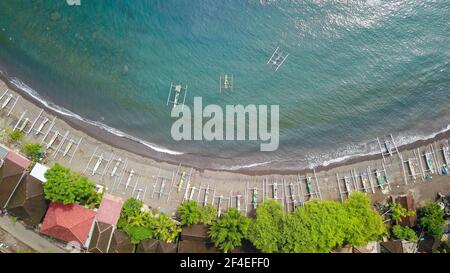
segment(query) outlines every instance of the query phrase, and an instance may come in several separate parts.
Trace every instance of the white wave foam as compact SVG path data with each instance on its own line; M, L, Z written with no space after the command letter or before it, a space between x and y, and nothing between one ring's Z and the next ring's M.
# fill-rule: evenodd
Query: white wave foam
M227 167L223 169L227 170L235 171L237 170L246 169L255 167L265 165L272 163L272 161L266 161L268 162L254 163L246 165Z
M145 141L132 136L114 128L108 126L102 123L84 118L64 108L60 107L49 101L43 99L35 90L28 86L19 79L14 77L8 78L11 83L21 90L25 92L29 95L35 99L40 102L48 108L62 115L80 120L89 124L107 131L117 136L131 140L144 145L152 149L157 152L164 153L172 155L181 155L184 153L171 150ZM4 72L1 73L4 74Z

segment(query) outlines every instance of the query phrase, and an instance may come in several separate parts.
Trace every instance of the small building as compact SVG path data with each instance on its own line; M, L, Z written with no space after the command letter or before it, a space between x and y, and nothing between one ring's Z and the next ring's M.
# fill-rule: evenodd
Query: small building
M163 241L159 240L151 239L146 239L148 240L141 241L137 247L136 249L136 253L176 253L177 251L177 244L171 243L167 243Z
M181 232L180 239L183 240L205 242L209 241L208 228L208 226L203 224L195 224L188 227L183 227Z
M27 225L36 226L40 224L48 208L48 203L45 199L43 187L42 183L46 181L43 175L39 175L40 172L49 168L37 163L33 168L30 174L27 174L24 179L21 180L19 185L12 195L12 197L6 206L7 210L11 215L15 216L24 221Z
M408 211L416 211L415 203L414 198L411 193L406 194L408 195L403 195L399 196L396 198L396 202L402 206L402 207ZM402 218L402 220L398 223L403 227L412 227L416 225L417 220L416 216L409 216Z
M66 205L58 203L51 203L48 209L41 228L41 233L65 242L74 242L79 243L82 248L84 246L89 236L94 220L96 213L86 208L76 204Z
M107 224L115 226L119 220L122 208L122 207L124 203L120 197L116 197L105 193L100 204L96 217L96 221Z
M106 253L110 252L111 243L114 239L114 235L116 230L116 225L120 217L121 210L123 205L123 201L120 197L116 197L105 193L103 197L96 215L91 238L90 239L88 250L89 252L100 253Z
M29 160L22 156L11 151L8 151L5 157L1 160L3 164L0 169L0 209L5 209L7 204L10 200L14 192L18 186L20 181L24 178L27 170L31 163ZM0 154L4 155L4 148L1 148Z

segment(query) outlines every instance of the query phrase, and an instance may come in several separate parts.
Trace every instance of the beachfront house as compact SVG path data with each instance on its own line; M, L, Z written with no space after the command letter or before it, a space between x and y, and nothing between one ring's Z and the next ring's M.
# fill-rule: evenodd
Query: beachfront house
M25 224L31 226L36 226L40 224L48 208L48 201L46 201L43 188L43 184L46 180L43 174L48 170L48 167L38 163L36 163L31 172L28 174L20 181L18 186L12 195L12 197L6 206L8 213L24 221Z
M2 164L0 170L0 209L5 210L7 205L10 201L21 180L25 177L27 170L31 163L28 159L12 151L9 151L3 147L0 147L0 161Z
M116 252L120 251L124 248L119 245L123 242L128 245L127 241L122 239L118 240L116 230L117 232L116 226L119 219L123 203L122 199L120 197L116 197L109 194L104 194L95 218L92 235L90 241L88 251L95 253L103 253ZM128 252L129 248L125 247L125 251Z
M59 203L51 203L46 214L40 231L41 233L64 242L69 242L82 248L84 248L92 229L92 227L96 213L95 212L77 204L64 205Z

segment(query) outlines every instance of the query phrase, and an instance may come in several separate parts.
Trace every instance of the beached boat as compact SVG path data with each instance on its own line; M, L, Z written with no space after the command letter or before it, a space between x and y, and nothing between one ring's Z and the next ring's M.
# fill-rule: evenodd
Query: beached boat
M349 179L346 175L344 178L344 182L347 193L349 196L352 192L352 191Z
M307 177L306 180L307 180L306 182L308 194L311 195L313 194L313 188L312 177Z
M178 188L177 190L179 193L185 181L186 172L182 172L179 183L178 184Z
M429 170L433 175L434 171L434 165L432 157L432 154L428 152L429 153L425 153L425 158L427 166Z
M375 171L377 184L383 191L384 189L384 184L385 180L384 182L383 177L380 171L378 170Z
M254 209L256 209L257 205L258 195L257 189L255 188L253 189L252 200L252 204Z

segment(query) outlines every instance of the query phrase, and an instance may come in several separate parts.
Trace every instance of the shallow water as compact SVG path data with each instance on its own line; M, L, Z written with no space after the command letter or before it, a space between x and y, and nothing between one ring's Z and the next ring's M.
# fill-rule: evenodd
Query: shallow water
M158 146L179 152L231 158L227 167L235 168L239 166L269 162L268 168L299 167L327 163L349 156L374 152L376 148L373 139L393 132L399 144L426 137L447 127L449 120L448 106L450 102L450 2L445 0L297 1L272 1L265 5L256 0L200 1L143 1L81 1L81 6L68 6L64 0L31 1L0 1L0 62L3 69L32 88L43 98L86 119L101 123ZM188 85L187 105L192 105L194 96L203 96L203 104L280 104L280 147L277 152L259 153L259 142L175 142L169 137L172 121L166 102L170 83L180 81ZM278 45L290 55L278 72L265 63ZM219 93L219 77L226 73L235 75L235 87L233 93Z

